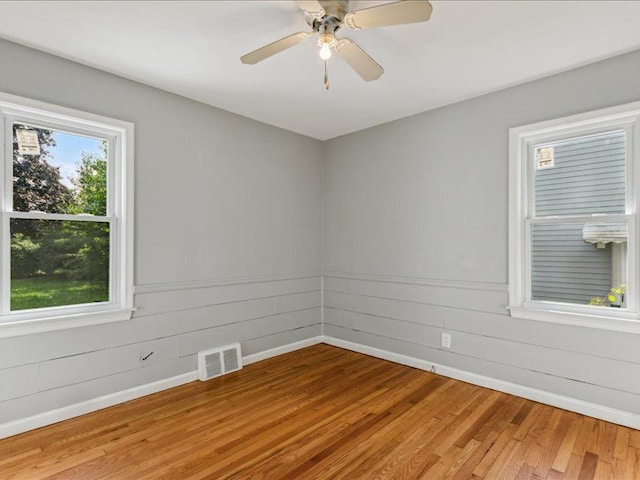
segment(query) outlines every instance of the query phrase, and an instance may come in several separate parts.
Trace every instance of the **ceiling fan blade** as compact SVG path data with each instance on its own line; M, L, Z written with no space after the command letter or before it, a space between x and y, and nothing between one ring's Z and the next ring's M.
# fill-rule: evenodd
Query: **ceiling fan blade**
M347 38L342 38L336 42L335 50L341 58L345 60L355 72L359 74L363 80L368 81L376 80L384 73L384 69L378 64L361 48L354 42Z
M294 0L298 7L310 16L316 19L320 20L325 15L325 11L319 1L315 0Z
M242 56L240 59L243 64L255 64L287 49L297 45L313 35L316 32L299 32L283 38L249 53Z
M405 0L396 2L359 10L347 13L344 19L344 23L350 28L355 30L393 25L404 24L428 21L431 17L432 7L428 0Z

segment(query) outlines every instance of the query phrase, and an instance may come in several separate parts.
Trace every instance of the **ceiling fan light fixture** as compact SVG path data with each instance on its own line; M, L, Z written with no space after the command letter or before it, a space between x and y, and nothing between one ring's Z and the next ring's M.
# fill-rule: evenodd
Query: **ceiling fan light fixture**
M329 44L325 43L321 46L321 47L319 51L319 55L322 60L328 60L331 56L332 53Z
M324 33L320 35L318 42L318 46L320 47L319 55L321 59L326 61L330 58L332 53L331 49L335 46L336 42L336 37L328 33Z

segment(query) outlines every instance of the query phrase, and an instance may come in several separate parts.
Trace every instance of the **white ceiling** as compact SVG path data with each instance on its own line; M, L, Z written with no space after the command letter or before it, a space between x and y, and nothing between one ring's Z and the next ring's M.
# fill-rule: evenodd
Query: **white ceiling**
M339 35L352 38L386 69L379 81L365 83L336 55L329 62L331 90L323 90L323 66L313 39L253 66L240 64L240 55L294 32L308 30L303 14L292 1L232 1L200 2L178 1L88 1L0 2L0 37L4 38L170 91L261 121L323 140L327 139L640 48L640 1L435 1L431 22L358 31L341 31ZM352 1L352 10L388 2Z

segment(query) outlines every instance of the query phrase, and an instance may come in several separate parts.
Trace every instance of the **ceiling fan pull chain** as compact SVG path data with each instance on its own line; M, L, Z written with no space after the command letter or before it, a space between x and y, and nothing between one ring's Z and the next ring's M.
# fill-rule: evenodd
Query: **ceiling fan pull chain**
M324 63L324 84L327 91L329 89L328 70L328 60L325 60Z

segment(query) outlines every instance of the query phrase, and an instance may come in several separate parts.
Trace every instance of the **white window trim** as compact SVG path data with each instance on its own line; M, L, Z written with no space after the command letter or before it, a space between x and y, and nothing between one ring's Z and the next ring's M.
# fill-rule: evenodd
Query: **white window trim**
M35 122L67 131L98 135L111 140L114 150L108 177L110 197L106 217L101 217L113 225L117 221L117 229L111 229L111 265L112 279L110 285L111 301L95 305L75 305L11 312L4 310L0 316L0 338L114 322L130 319L134 310L133 285L134 266L133 262L134 172L134 127L132 123L12 95L0 93L0 113L3 119ZM9 240L9 214L6 209L12 204L12 192L8 187L12 174L7 161L0 169L0 187L2 191L2 219L0 231L0 269L2 280L3 295L6 297L8 289L4 288L8 280L10 255ZM12 157L12 140L7 139L7 124L0 127L0 144L4 147L3 156ZM46 214L46 218L85 220L92 219L65 215ZM20 216L16 211L10 215ZM8 299L4 298L3 309Z
M640 269L638 251L640 236L640 222L637 217L640 212L640 133L640 102L626 104L509 129L509 310L512 317L610 330L640 333ZM529 277L528 254L525 231L528 212L530 208L530 171L527 163L533 144L542 141L556 141L561 139L598 133L622 128L627 131L628 146L626 196L627 214L617 216L629 224L628 263L629 267L627 285L629 301L626 309L621 309L574 305L553 302L527 301ZM570 222L572 217L560 217L559 221ZM583 221L585 216L574 217Z

